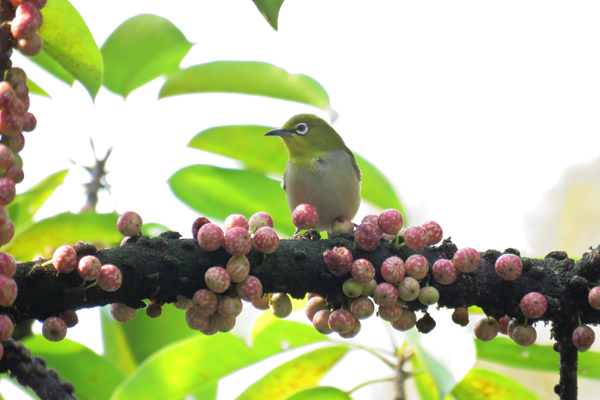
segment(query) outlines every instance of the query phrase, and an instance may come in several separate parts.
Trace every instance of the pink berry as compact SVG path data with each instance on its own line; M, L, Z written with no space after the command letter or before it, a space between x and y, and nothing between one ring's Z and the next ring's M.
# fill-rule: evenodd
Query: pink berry
M0 341L8 340L12 335L14 329L14 325L11 319L8 315L3 314L1 315L0 316Z
M380 242L381 232L376 225L366 222L359 225L355 231L354 235L355 243L359 248L365 251L372 251L376 249Z
M398 320L402 316L403 310L402 305L397 302L389 306L380 306L378 309L378 313L379 317L386 321L392 322Z
M21 183L24 179L24 173L22 167L16 165L12 165L6 170L5 175L4 173L5 178L9 179L15 183L16 184Z
M263 296L258 299L258 300L251 302L252 306L259 310L268 310L269 308L269 297L267 296Z
M368 215L367 215L362 219L361 224L368 222L372 224L377 227L378 227L378 220L379 216L375 214L370 214Z
M211 322L211 318L209 315L208 320L208 325L206 326L205 327L203 323L199 322L196 323L197 329L198 331L207 336L215 335L218 331L219 332L217 328L214 323L212 325ZM189 323L188 326L190 326L191 327Z
M16 272L16 262L13 256L9 254L4 253L0 253L0 275L3 275L12 278Z
M0 142L4 143L12 152L17 153L18 153L23 150L25 144L25 140L24 135L21 133L13 137L7 138L3 138ZM14 162L14 156L11 152L13 162L10 164L11 166Z
M124 236L135 236L141 234L143 224L142 219L137 213L131 211L127 211L119 216L117 223L117 227L120 234Z
M323 257L325 262L328 269L333 275L338 276L342 276L346 274L351 271L353 263L353 258L352 254L349 250L344 247L334 247L333 250L327 250L323 253Z
M227 217L224 222L225 233L226 233L231 229L235 227L240 227L249 230L249 225L248 221L243 215L237 214L232 214Z
M332 312L329 317L328 322L329 328L333 331L339 333L346 333L350 331L354 328L355 323L355 319L351 312L347 310L339 309Z
M38 55L40 53L43 46L43 41L40 35L36 33L32 34L34 35L17 40L17 48L23 55L31 57Z
M270 254L274 253L277 249L279 245L279 237L273 228L267 227L262 227L257 230L254 235L254 244L259 252L266 254Z
M8 220L6 223L0 226L0 246L4 245L10 242L14 236L15 230L15 229L14 225L12 221Z
M178 295L177 296L177 301L172 303L174 307L180 310L187 310L192 307L192 301L184 296Z
M17 292L18 292L16 283L13 279L6 276L0 275L0 306L5 307L10 307L14 302L17 296Z
M210 324L211 316L204 314L200 312L196 309L192 307L187 310L185 314L185 319L186 323L191 329L200 331L207 330Z
M52 262L55 268L58 272L66 274L72 272L77 266L77 255L74 248L69 245L60 246L54 253Z
M247 277L249 273L250 269L250 265L248 259L244 256L232 256L227 263L226 270L230 277L231 282L238 283L244 281Z
M9 137L13 137L17 135L21 132L23 124L23 118L21 114L17 114L16 111L3 109L0 109L0 133L5 136ZM19 100L15 97L15 105L19 105Z
M232 255L237 256L242 256L246 254L251 250L252 244L252 239L250 234L248 230L244 228L240 227L233 227L225 234L224 241L224 246L226 251Z
M362 296L355 299L352 303L350 309L351 313L358 319L366 319L373 315L374 311L374 304L372 300L367 297Z
M6 207L0 206L0 226L5 224L9 219L8 218L8 209L7 211Z
M429 239L427 231L423 227L419 226L411 226L405 231L404 236L404 240L408 248L415 250L421 249L425 247L428 243Z
M6 81L2 81L0 84L0 109L8 111L14 111L15 107L17 106L18 98L17 98L13 88L10 83Z
M26 132L34 131L37 125L37 120L35 116L31 113L27 112L23 114L23 121L22 130ZM11 142L9 140L9 146L11 146ZM17 135L16 134L15 138L19 136ZM23 144L22 146L24 146L24 142L23 140Z
M521 275L522 271L522 265L521 261L519 257L513 254L504 254L497 259L495 263L495 268L498 275L503 279L511 281L517 279Z
M498 320L499 328L499 333L505 334L506 335L507 334L508 326L508 325L510 321L510 317L506 316L504 316Z
M218 306L218 299L216 295L211 291L207 289L200 289L193 294L192 301L192 308L194 308L198 314L207 315L211 315L217 310Z
M358 282L353 278L351 278L346 280L343 284L342 289L343 293L349 298L355 298L359 297L362 293L363 289L362 284Z
M315 207L309 204L299 204L294 210L292 214L292 221L294 225L300 230L306 230L315 228L317 224L318 219L318 215L317 211Z
M79 274L84 280L88 281L92 281L98 278L100 273L101 265L100 261L96 257L87 255L81 258L77 266Z
M354 231L354 225L352 221L350 219L341 217L333 221L332 226L332 233L341 233L352 234Z
M274 293L271 297L270 309L274 316L278 318L286 318L291 314L292 310L292 305L290 297L285 293Z
M383 263L381 269L381 274L386 281L392 283L399 283L405 276L405 267L404 263L402 259L398 257L393 256L386 259Z
M65 322L61 318L57 317L50 317L45 320L42 327L42 333L44 337L48 340L53 342L57 342L62 340L66 337L67 331L67 326Z
M261 280L254 276L250 275L244 280L236 285L236 292L239 297L243 300L254 303L260 300L263 294L263 290Z
M394 304L398 298L398 292L395 286L389 283L385 282L377 285L374 290L373 296L375 303L381 306L390 306Z
M474 333L477 338L482 341L489 341L495 338L499 331L499 324L494 318L489 317L478 320L474 327Z
M229 332L235 327L236 321L235 317L223 316L217 312L210 317L210 325L219 332Z
M96 281L99 287L105 291L109 292L113 292L117 290L121 287L122 281L122 275L120 270L115 266L111 264L106 264L101 267L99 275Z
M436 304L439 299L439 291L435 287L427 286L420 289L418 297L419 301L426 306Z
M380 213L377 223L380 230L384 233L392 235L396 235L402 228L403 222L404 222L402 214L398 210L394 209L386 209Z
M420 280L427 276L429 269L429 264L427 260L424 256L415 254L410 256L405 263L406 274L411 277L417 280Z
M312 320L314 326L317 331L323 334L327 335L333 332L329 327L329 320L331 313L329 310L319 310L314 316Z
M584 325L580 325L582 326L577 327L573 333L572 338L573 343L579 352L584 352L590 349L595 341L595 333L591 327Z
M531 345L536 342L537 337L537 333L535 329L530 325L517 325L514 329L512 333L512 338L515 343L521 346L527 347Z
M124 323L133 320L137 314L138 310L130 307L123 303L112 303L110 307L110 312L112 316L116 321Z
M205 274L205 281L208 289L215 293L222 293L226 291L229 287L231 282L230 277L226 270L224 268L215 266L208 269Z
M11 180L7 178L0 178L0 206L6 206L12 203L16 195L15 183Z
M264 212L257 212L250 217L249 222L249 230L252 231L258 230L259 228L267 226L273 228L274 226L273 219L268 213Z
M406 331L410 329L415 326L416 322L416 316L415 312L404 308L401 318L391 323L391 326L395 329L401 331Z
M371 262L365 259L359 259L354 261L351 268L351 272L352 276L357 282L361 283L366 283L374 279L375 275L375 270Z
M308 319L312 321L314 316L317 312L321 310L328 309L327 302L322 296L316 296L310 299L309 299L305 307L305 313Z
M14 157L13 153L10 148L2 144L0 144L0 170L5 170L9 168L14 162Z
M398 285L398 295L401 300L406 301L410 301L415 300L419 296L421 288L420 287L419 282L415 279L411 277L405 277Z
M353 328L349 331L344 333L339 333L340 337L345 338L351 338L355 337L359 333L361 329L361 325L360 321L356 318L354 318L354 324Z
M11 31L14 37L18 40L24 38L30 37L35 34L38 29L42 26L43 18L39 10L30 4L28 3L21 3L17 8L15 17L12 22Z
M535 292L530 292L523 297L520 303L520 307L522 312L526 317L531 318L538 318L542 316L546 311L547 307L547 302L545 298L542 294Z
M207 223L202 226L199 230L197 235L197 239L199 246L203 249L207 251L214 251L221 247L224 241L224 234L222 230L217 224Z
M445 259L441 259L436 261L432 267L432 273L435 280L439 283L446 285L450 284L454 282L458 274L458 272L455 268L450 260Z
M600 286L596 286L591 289L591 290L588 295L588 300L591 307L597 310L600 310Z
M438 243L442 240L443 236L443 232L441 226L437 222L431 221L427 221L421 226L427 230L429 239L428 241L428 245L434 245Z
M218 313L225 317L237 317L242 311L243 306L240 298L232 296L226 295L219 300L217 309Z
M479 266L481 258L479 252L472 248L463 248L456 252L453 258L453 264L455 268L459 271L463 273L469 273L474 271Z

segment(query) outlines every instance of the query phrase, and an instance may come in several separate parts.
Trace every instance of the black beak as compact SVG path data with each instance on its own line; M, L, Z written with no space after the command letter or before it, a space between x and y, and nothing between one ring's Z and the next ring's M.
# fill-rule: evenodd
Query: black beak
M282 137L285 136L289 136L293 134L295 132L293 131L292 131L284 129L274 129L276 130L272 130L264 134L263 136L278 136Z

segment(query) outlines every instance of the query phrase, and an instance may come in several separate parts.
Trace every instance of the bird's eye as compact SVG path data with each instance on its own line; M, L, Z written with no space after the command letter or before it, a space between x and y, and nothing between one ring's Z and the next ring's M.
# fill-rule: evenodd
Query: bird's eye
M308 131L308 126L304 123L299 123L296 127L296 133L300 135L305 135Z

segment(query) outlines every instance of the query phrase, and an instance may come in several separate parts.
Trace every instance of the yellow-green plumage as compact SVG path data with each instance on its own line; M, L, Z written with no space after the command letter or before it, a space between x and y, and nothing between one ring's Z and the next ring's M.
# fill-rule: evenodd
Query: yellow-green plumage
M292 212L299 204L306 203L313 205L317 210L319 217L317 228L321 231L331 231L331 225L334 220L340 217L352 219L356 214L360 205L360 188L361 175L354 156L351 150L347 148L343 140L335 130L324 120L312 114L300 114L291 118L282 128L268 132L266 136L280 136L283 140L290 155L285 171L282 186L286 192L289 207Z

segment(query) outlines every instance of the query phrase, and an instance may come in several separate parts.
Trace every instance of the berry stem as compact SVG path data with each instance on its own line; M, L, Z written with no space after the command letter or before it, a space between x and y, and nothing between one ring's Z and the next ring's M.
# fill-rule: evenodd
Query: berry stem
M94 281L94 282L89 285L90 286L85 287L85 290L92 288L96 286L97 286L97 281Z
M382 379L378 379L365 382L346 392L349 395L353 393L355 391L361 388L371 384L383 382L393 382L394 380L394 378L384 378Z
M43 267L50 265L54 264L53 263L53 259L51 259L46 262L41 264L40 266Z

